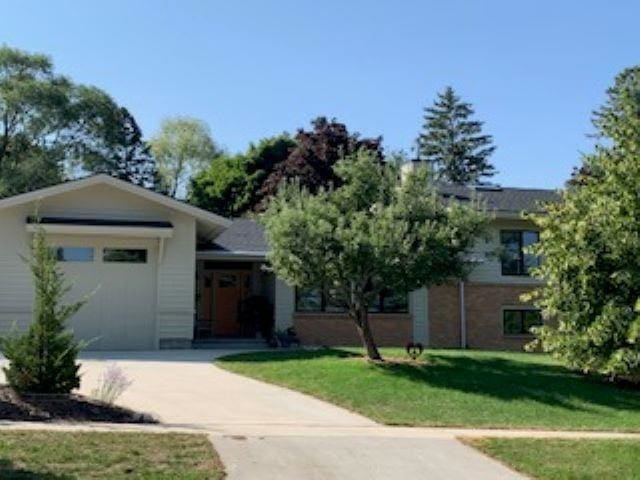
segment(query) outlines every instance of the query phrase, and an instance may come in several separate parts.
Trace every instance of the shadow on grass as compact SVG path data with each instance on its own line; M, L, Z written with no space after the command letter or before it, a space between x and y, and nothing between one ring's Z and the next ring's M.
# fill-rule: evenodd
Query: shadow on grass
M14 466L14 463L10 459L0 458L0 478L8 480L69 480L75 478L69 475L62 475L45 472L37 472Z
M322 348L313 350L305 349L297 349L279 350L264 352L242 353L228 355L216 359L217 363L233 362L258 363L277 361L288 361L311 360L323 358L333 358L337 359L352 358L362 358L361 354L354 352L345 350L329 348Z
M588 411L603 407L619 410L640 411L640 392L605 383L598 379L574 373L559 365L544 362L535 354L522 354L521 359L511 357L507 354L483 352L431 352L427 351L418 363L389 361L381 363L362 364L363 367L376 369L391 381L394 377L408 380L418 388L422 386L450 390L491 397L506 401L533 401L572 410ZM222 358L218 362L264 362L325 359L348 359L363 356L354 352L336 349L310 350L240 354ZM375 388L384 388L381 381Z

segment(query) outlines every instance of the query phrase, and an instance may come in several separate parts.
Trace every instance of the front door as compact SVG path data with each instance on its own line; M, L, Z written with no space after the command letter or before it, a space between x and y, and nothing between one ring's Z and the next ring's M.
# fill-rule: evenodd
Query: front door
M213 289L213 321L212 323L214 336L238 336L242 334L242 327L238 317L240 303L249 295L250 277L250 272L244 271L232 271L215 271L211 272L212 277L211 281Z

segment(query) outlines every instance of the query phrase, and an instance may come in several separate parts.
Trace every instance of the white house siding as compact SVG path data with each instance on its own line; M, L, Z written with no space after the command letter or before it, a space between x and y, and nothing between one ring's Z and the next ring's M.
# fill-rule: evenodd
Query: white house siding
M19 258L28 254L29 241L30 235L25 231L24 218L21 208L13 208L0 212L0 334L5 334L14 327L20 331L26 330L31 318L31 311L33 299L33 290L31 277L27 265Z
M536 283L536 280L528 276L503 276L501 272L501 261L497 254L501 245L500 242L500 231L507 229L519 230L536 229L531 222L523 220L508 220L498 219L493 221L490 228L488 241L482 240L478 241L473 250L472 256L478 263L468 277L468 282L491 283L518 284L527 284Z
M38 203L31 203L0 211L0 334L7 332L14 323L23 331L29 324L33 299L33 286L28 268L18 256L27 254L31 236L25 230L25 218L37 210L40 216L56 216L89 218L168 221L174 225L173 238L165 239L162 255L154 269L153 278L150 282L154 284L153 315L150 348L157 348L162 341L190 343L193 335L193 323L196 227L194 217L179 212L107 185L95 185L47 198ZM149 242L150 259L154 264L160 250L160 239L128 239L124 237L111 237L113 242ZM87 290L86 282L82 287L74 287L76 293ZM127 321L136 321L130 317Z
M157 306L158 338L161 346L187 346L193 337L195 290L195 270L196 262L195 255L196 229L195 220L191 217L180 213L176 213L169 218L174 227L174 237L165 240L164 255L158 266L158 302Z
M293 317L295 306L295 289L282 280L276 277L275 284L275 327L276 331L283 330L292 326L293 324Z

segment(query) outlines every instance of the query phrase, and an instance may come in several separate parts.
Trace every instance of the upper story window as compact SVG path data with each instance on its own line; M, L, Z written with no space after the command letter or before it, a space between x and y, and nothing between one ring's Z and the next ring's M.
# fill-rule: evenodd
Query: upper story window
M94 262L94 249L90 247L56 247L54 249L57 261L62 262Z
M347 310L331 295L331 291L325 294L319 288L307 289L296 288L296 311L301 312L314 312L343 313ZM408 312L408 295L404 294L395 294L389 290L385 290L378 295L373 303L369 308L369 312L376 313L404 313Z
M502 248L502 275L529 275L531 269L538 266L540 261L538 256L530 254L524 252L525 248L539 241L539 232L528 230L502 230L500 233L500 240Z

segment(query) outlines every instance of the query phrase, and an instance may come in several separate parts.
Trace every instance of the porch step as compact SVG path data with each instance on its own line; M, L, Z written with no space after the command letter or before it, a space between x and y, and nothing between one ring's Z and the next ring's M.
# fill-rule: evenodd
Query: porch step
M267 342L262 339L208 339L206 340L194 340L192 343L192 349L226 349L230 350L241 349L264 349L268 347Z

